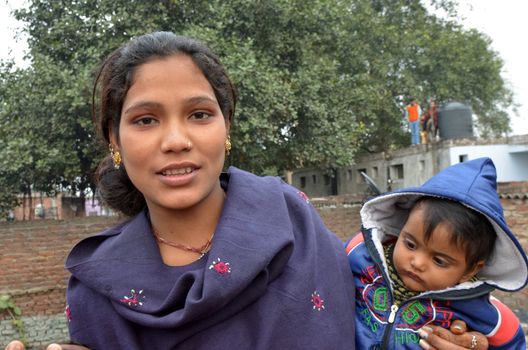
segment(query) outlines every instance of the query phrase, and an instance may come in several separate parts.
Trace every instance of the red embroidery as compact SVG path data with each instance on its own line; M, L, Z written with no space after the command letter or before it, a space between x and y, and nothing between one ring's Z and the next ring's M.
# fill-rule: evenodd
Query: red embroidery
M64 313L65 313L66 320L69 322L71 321L71 310L69 305L66 305Z
M121 301L120 302L127 304L130 306L141 306L143 305L143 301L141 301L145 299L145 297L143 294L142 296L143 290L141 290L137 292L133 289L131 289L131 295L129 296L124 296L124 298L119 300Z
M298 195L307 203L311 202L310 201L309 198L304 192L300 191L298 191Z
M230 273L231 273L231 268L229 263L227 262L221 261L221 259L219 257L216 261L212 261L214 262L209 266L209 269L213 269L218 273L222 275L224 275Z
M311 295L311 301L313 305L313 309L319 311L325 309L324 303L324 299L322 299L320 294L316 291L314 291Z

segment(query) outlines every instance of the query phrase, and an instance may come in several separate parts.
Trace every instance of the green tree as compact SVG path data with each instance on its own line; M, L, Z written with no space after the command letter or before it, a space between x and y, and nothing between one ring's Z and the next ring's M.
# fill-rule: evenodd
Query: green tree
M477 117L477 125L483 137L496 137L511 131L506 109L514 104L512 93L507 84L501 76L503 62L497 53L490 48L491 42L487 36L475 30L464 30L459 25L435 23L431 23L428 35L421 38L424 49L417 58L416 76L421 83L420 87L423 92L423 96L434 96L440 101L456 100L470 104ZM449 30L445 30L446 24Z
M229 162L256 172L276 174L285 169L315 165L330 167L352 161L360 128L356 124L352 109L346 103L346 91L339 91L339 64L332 57L333 42L329 40L336 36L332 23L340 16L338 11L326 1L315 1L310 5L297 1L183 1L151 3L120 1L98 1L96 7L93 1L38 1L34 0L28 10L18 12L18 17L28 23L31 53L34 59L45 61L44 70L60 73L63 88L50 92L62 113L58 116L64 124L86 125L82 120L89 120L87 111L81 109L82 104L88 105L89 101L83 94L89 81L88 67L93 67L105 55L128 37L153 30L171 30L206 40L220 53L237 85L240 99L236 120L233 126L233 151ZM71 98L79 109L71 113ZM321 77L326 78L337 85L326 84ZM90 133L81 127L84 135Z
M2 132L0 167L10 182L16 182L20 192L30 197L33 191L52 193L57 190L68 190L73 193L83 193L91 184L94 156L97 149L93 145L94 138L89 119L74 118L78 115L89 115L89 105L84 101L88 95L85 87L84 95L76 80L71 80L71 71L64 69L58 69L42 57L35 57L33 65L27 70L4 71L3 75L10 77L0 80L0 94L4 107L0 112L0 127Z
M456 21L456 1L432 1L433 4L447 12L450 16L440 18L428 11L423 0L378 0L373 1L353 1L350 21L346 22L345 34L350 44L341 48L341 60L344 64L344 71L352 76L350 89L356 89L356 99L350 102L361 112L360 119L369 128L362 140L362 150L366 152L378 152L408 144L409 140L405 131L403 108L412 95L424 103L432 96L440 102L455 100L470 104L478 118L478 126L483 137L501 135L510 131L506 109L513 104L512 94L500 74L504 64L497 53L492 50L489 38L477 31L464 29Z
M432 4L450 13L451 17L439 18L429 12L421 0L229 0L167 0L155 2L115 0L31 0L28 8L17 12L17 17L26 23L32 66L24 71L4 66L0 80L2 103L0 122L2 136L0 158L5 166L0 174L6 179L16 173L16 180L3 181L24 190L51 191L64 188L78 194L93 186L91 175L106 147L98 145L91 122L91 86L96 65L112 50L132 36L156 30L168 30L192 36L205 41L219 53L237 87L239 102L232 130L233 149L228 162L260 174L278 174L285 170L303 167L332 168L351 163L358 152L378 152L407 145L408 138L402 111L407 98L412 95L424 102L432 95L441 101L457 100L471 104L479 119L479 127L484 136L507 133L509 120L505 111L512 103L512 94L500 74L503 64L497 53L490 49L490 40L478 31L464 29L452 19L456 14L456 2L448 0L435 0Z

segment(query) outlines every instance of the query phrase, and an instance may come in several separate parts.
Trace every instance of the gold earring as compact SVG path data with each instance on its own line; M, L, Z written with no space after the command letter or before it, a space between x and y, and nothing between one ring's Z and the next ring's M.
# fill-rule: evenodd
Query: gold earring
M231 140L230 141L230 136L228 135L225 141L225 150L228 156L230 153L230 151L232 147Z
M114 149L114 146L111 144L109 144L109 148L112 160L113 160L114 167L115 169L119 169L122 163L122 160L120 152Z

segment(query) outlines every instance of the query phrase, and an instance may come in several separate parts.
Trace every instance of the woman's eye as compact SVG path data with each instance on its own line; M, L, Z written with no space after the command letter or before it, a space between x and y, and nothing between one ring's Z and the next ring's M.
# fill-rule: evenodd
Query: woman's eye
M194 112L191 117L194 119L199 120L204 120L209 118L212 116L208 113L204 112Z
M157 121L153 118L149 117L142 117L144 118L137 119L134 123L141 126L151 125L155 123Z
M440 267L447 267L449 266L449 262L446 260L442 258L438 257L434 257L433 260L436 265Z

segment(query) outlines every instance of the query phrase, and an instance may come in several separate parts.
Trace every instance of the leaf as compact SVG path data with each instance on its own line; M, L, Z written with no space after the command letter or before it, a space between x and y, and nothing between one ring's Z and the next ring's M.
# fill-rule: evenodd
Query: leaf
M21 310L20 308L15 306L14 308L13 306L13 311L16 316L20 316L21 314Z

